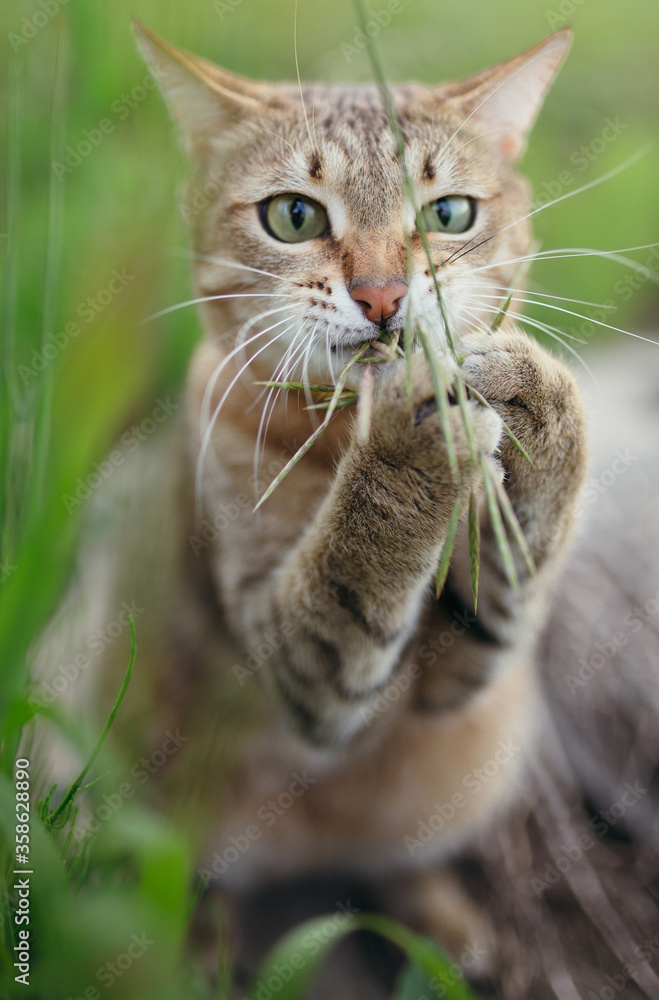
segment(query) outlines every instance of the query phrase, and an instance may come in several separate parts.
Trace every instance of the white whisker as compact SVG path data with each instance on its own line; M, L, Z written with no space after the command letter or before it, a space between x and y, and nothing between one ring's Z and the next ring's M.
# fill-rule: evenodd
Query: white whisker
M552 304L516 296L512 296L511 301L522 304L527 304L539 306L592 322L598 323L598 325L607 326L607 325L584 315ZM498 309L501 305L500 297L494 295L490 296L478 294L470 295L470 299L489 300L496 300L499 304ZM564 331L564 335L585 345L587 342L583 341ZM610 329L617 329L611 326Z
M210 412L212 397L217 383L228 363L247 347L277 327L288 321L288 316L267 328L259 331L245 343L237 346L217 365L206 385L200 411L200 432L203 433L204 428L208 426L210 419Z
M459 259L464 255L469 253L517 225L531 218L541 212L559 203L583 193L613 178L632 166L648 153L651 147L646 147L617 167L586 184L574 190L567 192L548 202L538 207L504 227L474 246L468 249L454 252L444 263L448 263Z
M185 251L181 255L188 258L192 257L198 260L216 264L230 268L247 271L252 273L270 277L282 282L291 284L297 287L303 287L302 283L268 271L234 261L217 257L195 251Z
M297 39L297 28L298 0L295 0L294 17L294 51L297 79L304 119L310 143L313 151L316 149L311 133L304 100L299 67Z
M537 251L536 253L501 261L497 260L487 265L482 265L471 270L470 275L496 268L529 261L539 261L555 259L566 259L588 257L601 257L618 262L643 274L650 280L659 284L659 274L635 261L621 256L623 254L659 247L659 243L653 243L609 251L586 248L565 248L558 250Z
M258 332L246 342L241 339L228 354L221 361L217 366L207 383L202 402L200 421L202 425L208 422L210 411L210 402L217 382L225 367L239 352L244 351L246 347L276 327L279 323ZM265 317L265 315L271 315L271 311L256 318L257 320ZM285 317L280 323L286 322L289 317Z
M277 293L266 292L262 293L238 293L222 294L200 297L172 305L152 314L140 321L139 326L149 322L184 308L206 302L228 299L247 298L264 298L287 297L287 293Z
M282 389L271 385L262 412L258 430L254 456L255 499L258 500L258 476L262 452L265 448L268 430ZM271 382L285 382L290 380L301 352L305 350L304 339L304 333L305 323L302 323L292 340L280 363L275 370ZM297 350L297 341L299 337L302 342Z
M561 336L561 331L556 328L524 316L516 316L515 321L523 325L529 325L539 330L558 342L576 358L579 363L585 370L599 390L599 384L594 374L588 365L577 351L569 344L564 341ZM485 306L494 316L498 312L497 308ZM465 309L465 312L469 313L473 319L479 320L470 310ZM491 332L488 328L487 332Z
M195 492L198 517L201 513L201 506L204 468L206 456L210 443L212 433L222 408L229 394L246 369L259 355L287 333L293 327L291 325L269 340L256 351L253 356L245 362L234 377L215 408L211 417L203 431L197 464L195 480Z
M520 287L519 291L532 296L545 298L587 306L595 308L609 309L613 309L614 307L605 303L600 303L557 295L551 294L534 289L530 291ZM503 285L488 281L474 283L474 287L498 291L501 293L500 297L503 302L509 293L515 290L514 287ZM542 304L540 301L536 304Z

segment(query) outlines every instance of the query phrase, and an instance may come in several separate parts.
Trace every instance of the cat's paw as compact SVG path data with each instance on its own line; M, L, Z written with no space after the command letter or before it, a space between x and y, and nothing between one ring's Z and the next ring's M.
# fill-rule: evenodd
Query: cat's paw
M563 451L576 447L583 434L583 411L577 387L568 369L527 336L514 328L487 334L472 334L465 338L460 346L464 356L462 371L467 382L488 401L514 433L535 462L543 463L548 456L547 449ZM501 451L504 456L513 462L518 454L507 441Z
M424 354L418 350L413 357L410 385L405 365L401 364L392 376L381 385L375 395L368 446L369 453L388 466L401 472L416 473L440 491L455 485L455 477L450 466L449 447L430 372ZM477 450L491 455L497 448L502 434L502 421L497 413L474 400L469 400L466 404L472 438ZM463 413L453 393L447 392L447 406L453 444L463 484L467 488L474 450L470 442ZM442 362L447 375L447 383L456 368L448 358Z
M576 382L568 368L525 335L512 328L489 334L468 336L460 345L464 353L463 372L465 380L483 396L500 415L526 452L527 458L508 437L503 437L498 456L505 471L506 490L516 510L537 566L557 544L556 540L570 523L587 467L586 414Z

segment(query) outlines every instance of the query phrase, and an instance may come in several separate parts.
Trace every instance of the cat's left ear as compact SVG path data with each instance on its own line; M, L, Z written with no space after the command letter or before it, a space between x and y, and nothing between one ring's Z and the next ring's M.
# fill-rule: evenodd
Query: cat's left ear
M442 97L458 103L463 116L481 125L484 133L489 132L505 158L513 162L517 161L524 151L527 137L551 85L571 45L573 34L570 28L558 31L525 53L457 83L447 85L439 90Z

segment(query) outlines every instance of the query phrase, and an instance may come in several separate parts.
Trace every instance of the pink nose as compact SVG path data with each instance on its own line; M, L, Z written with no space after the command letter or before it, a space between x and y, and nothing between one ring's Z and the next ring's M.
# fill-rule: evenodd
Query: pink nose
M367 285L360 285L352 288L350 292L352 298L360 304L367 319L378 323L389 318L394 315L408 290L407 284L402 282L393 282L384 286L378 287Z

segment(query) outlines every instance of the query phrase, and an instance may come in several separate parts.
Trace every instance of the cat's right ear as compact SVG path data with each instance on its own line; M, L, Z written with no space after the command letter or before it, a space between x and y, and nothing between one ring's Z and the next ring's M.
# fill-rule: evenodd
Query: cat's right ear
M174 46L157 35L140 22L135 21L132 26L138 45L168 104L174 120L181 126L193 149L202 144L229 122L252 116L263 109L266 96L261 85L228 72L207 60Z

